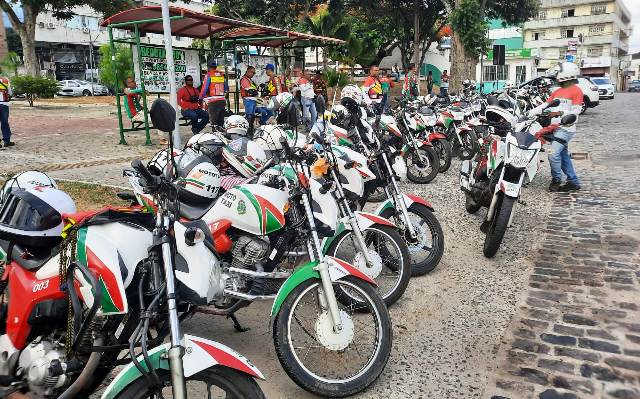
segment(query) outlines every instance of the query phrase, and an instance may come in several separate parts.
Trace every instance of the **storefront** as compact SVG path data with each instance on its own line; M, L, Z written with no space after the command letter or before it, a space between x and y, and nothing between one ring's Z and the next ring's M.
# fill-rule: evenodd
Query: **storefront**
M500 90L507 81L515 84L519 84L537 76L536 69L536 49L524 48L517 48L511 49L507 48L505 52L505 65L493 65L493 51L489 51L482 63L482 68L479 63L476 68L476 80L483 83L483 91Z

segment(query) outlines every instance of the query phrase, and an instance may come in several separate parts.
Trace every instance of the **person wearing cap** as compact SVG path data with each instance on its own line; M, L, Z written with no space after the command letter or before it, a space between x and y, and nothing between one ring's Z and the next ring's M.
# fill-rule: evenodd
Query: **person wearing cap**
M224 117L226 105L226 96L228 92L228 83L224 73L218 70L217 66L217 62L214 58L207 62L208 72L204 78L199 98L207 105L210 121L213 125L222 127L224 122Z
M300 103L302 107L303 118L307 130L310 130L317 119L317 112L314 101L315 97L315 93L313 87L313 85L307 78L300 67L294 67L293 72L294 77L293 82L292 92L299 92L300 98Z
M270 63L265 65L265 70L268 80L266 86L266 90L269 97L275 96L281 93L282 89L279 78L275 73L275 65Z
M314 77L312 79L312 83L314 88L315 96L315 104L318 115L323 115L326 109L327 90L327 86L323 76L321 70L316 70Z
M260 124L266 124L268 119L272 116L272 112L265 107L258 104L258 96L259 94L257 85L253 82L253 77L255 73L255 67L251 66L248 66L246 71L240 81L240 94L242 98L245 111L245 117L249 123L250 127L253 127L253 123L255 118L256 113L260 115Z

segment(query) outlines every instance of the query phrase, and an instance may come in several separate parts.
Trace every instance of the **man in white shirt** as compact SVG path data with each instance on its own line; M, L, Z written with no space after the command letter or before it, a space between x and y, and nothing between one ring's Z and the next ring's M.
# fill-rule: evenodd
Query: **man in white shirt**
M4 147L10 147L16 144L10 141L11 136L11 132L9 124L9 103L11 96L11 91L10 84L8 78L4 77L0 77L0 126L2 133L2 139Z
M303 114L303 119L307 130L310 130L317 119L317 112L314 101L315 93L312 82L309 81L304 75L300 67L293 67L293 80L294 86L292 90L295 94L295 91L300 91L300 98Z

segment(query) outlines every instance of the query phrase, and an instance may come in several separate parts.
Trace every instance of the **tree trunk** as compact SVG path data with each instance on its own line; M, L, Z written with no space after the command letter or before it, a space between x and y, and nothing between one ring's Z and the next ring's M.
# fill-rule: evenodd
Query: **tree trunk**
M451 64L450 92L458 92L462 87L462 82L466 79L475 79L475 71L477 60L473 57L468 57L465 52L464 46L458 35L454 32L452 35Z
M17 32L20 36L23 52L24 65L27 74L33 76L40 76L41 69L37 58L35 44L35 37L36 19L37 15L33 11L30 6L23 4L24 21L19 27L15 27Z

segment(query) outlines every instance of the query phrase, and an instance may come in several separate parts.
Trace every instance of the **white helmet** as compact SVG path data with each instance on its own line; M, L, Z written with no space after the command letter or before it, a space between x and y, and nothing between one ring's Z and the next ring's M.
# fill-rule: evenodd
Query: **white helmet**
M206 155L211 159L215 161L217 157L218 151L226 144L216 134L210 133L200 133L191 137L187 143L186 148L192 149L196 152Z
M223 126L227 134L236 134L246 136L249 126L248 121L243 116L239 115L230 115L225 121Z
M282 138L285 138L290 146L292 147L296 146L297 140L297 133L292 129L285 128L284 126L278 125L265 125L257 130L254 136L254 140L266 151L282 150L283 148L281 141Z
M577 79L580 74L580 69L575 63L567 62L563 62L558 64L557 68L556 79L559 82L563 82L572 80Z
M356 85L351 84L347 85L342 89L340 98L342 103L342 100L348 98L354 100L358 106L362 105L364 99L362 90Z
M177 185L180 187L179 196L181 200L188 204L206 203L217 197L220 187L220 173L217 167L213 165L208 157L197 153L188 148L180 157L177 161Z
M169 163L169 149L164 149L155 154L154 156L147 165L147 167L151 172L151 173L159 176L163 174L167 171L167 167ZM183 152L178 149L172 149L173 157L176 158L180 156Z
M499 105L488 105L485 111L485 116L487 123L495 129L496 134L507 134L505 133L516 125L517 119L512 113L510 109L504 107Z
M277 111L281 109L285 109L289 106L293 99L293 95L288 92L283 92L271 98L268 108L272 110Z
M5 182L0 191L0 205L8 194L14 189L30 189L36 187L45 187L58 188L57 184L54 179L53 179L45 173L37 171L25 171L14 176Z
M256 171L264 166L268 159L267 155L262 147L256 142L244 137L242 137L232 141L223 148L222 153L224 158L238 173L247 178L254 176Z

